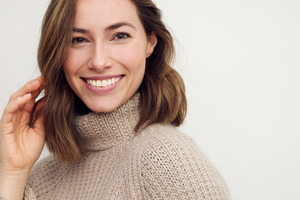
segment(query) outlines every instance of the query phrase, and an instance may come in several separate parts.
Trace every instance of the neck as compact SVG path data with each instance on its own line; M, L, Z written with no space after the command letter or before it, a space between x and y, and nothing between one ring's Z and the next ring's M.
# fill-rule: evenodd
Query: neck
M75 119L75 123L76 129L81 136L85 139L86 143L86 150L97 151L107 149L117 145L121 143L134 137L135 134L134 129L139 119L140 113L139 106L140 96L138 92L126 102L114 111L107 113L101 113L91 112L85 115L78 115Z

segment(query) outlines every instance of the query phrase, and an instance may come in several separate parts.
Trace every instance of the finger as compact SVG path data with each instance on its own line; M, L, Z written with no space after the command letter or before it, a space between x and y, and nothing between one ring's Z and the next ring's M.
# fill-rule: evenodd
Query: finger
M31 113L34 108L35 102L35 100L39 95L42 91L44 89L45 85L40 85L42 86L37 89L37 90L30 94L32 94L32 101L30 101L24 105L24 110Z
M2 116L1 123L1 124L5 124L3 125L10 123L13 119L15 115L18 111L22 110L23 105L30 101L32 96L30 93L17 98L14 100L9 102L7 106L5 108Z
M45 81L44 77L41 76L40 78L39 76L41 83L40 87L36 90L37 91L32 92L32 95L34 99L38 97L42 91L46 86L46 79Z
M30 101L24 105L24 110L29 113L34 112L35 100L39 95L45 87L46 86L46 82L44 78L45 77L40 76L42 77L39 77L40 83L41 83L39 88L31 93L32 95L32 101Z
M40 99L40 100L36 102L36 106L35 113L37 113L37 114L41 112L42 112L42 110L44 107L46 101L45 98L44 98Z
M31 93L39 89L42 84L44 80L42 77L39 77L35 79L30 81L27 83L10 97L10 101L16 98L23 96L28 93Z
M22 109L19 110L23 112L18 116L20 118L17 118L19 124L28 125L28 126L31 125L31 115L34 111L35 113L35 107L34 109L35 104L35 100L40 93L44 88L46 85L45 79L42 77L37 78L39 79L40 83L41 83L39 88L33 92L31 94L31 100L27 102L23 105L22 104Z
M44 132L44 128L43 121L44 115L43 110L45 102L45 99L41 99L41 100L37 102L36 107L36 109L34 115L33 124L33 128L38 131L43 133Z

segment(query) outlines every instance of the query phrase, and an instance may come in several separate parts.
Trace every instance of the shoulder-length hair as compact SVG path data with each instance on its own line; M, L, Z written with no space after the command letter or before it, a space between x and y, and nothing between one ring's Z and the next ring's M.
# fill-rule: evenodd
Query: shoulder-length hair
M71 43L71 38L75 13L75 0L52 0L44 16L41 35L38 52L38 62L41 73L45 78L47 82L45 90L45 104L43 109L44 119L44 126L46 134L46 143L50 152L59 160L63 162L72 162L85 155L84 141L75 129L74 123L75 109L75 105L80 101L68 84L63 71L63 62L66 57L67 51ZM147 58L144 78L139 90L141 94L141 112L140 119L135 128L136 133L143 127L156 123L166 124L170 123L176 126L181 125L186 115L187 106L184 83L180 75L170 66L175 54L172 36L162 21L161 16L161 12L151 0L130 0L135 4L138 15L143 25L147 35L154 33L157 37L157 44L151 56Z

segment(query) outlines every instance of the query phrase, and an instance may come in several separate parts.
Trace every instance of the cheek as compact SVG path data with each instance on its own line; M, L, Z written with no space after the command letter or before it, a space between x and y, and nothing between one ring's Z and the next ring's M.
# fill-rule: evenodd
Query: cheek
M71 72L75 69L74 68L70 66L73 66L75 56L73 55L72 51L69 51L66 58L63 63L63 67L65 75L67 78L74 72Z
M83 62L83 56L78 52L73 50L69 50L69 51L65 60L63 63L63 67L65 75L67 78L68 79L74 75L75 75L77 71L78 71L80 67L82 62Z
M133 72L140 71L140 70L145 68L146 55L145 51L145 47L137 44L138 45L133 45L125 47L122 49L118 49L121 50L117 53L119 62L121 62L129 71Z
M76 81L76 74L78 71L80 67L79 66L80 59L81 57L77 55L78 54L74 51L69 51L66 58L63 63L63 68L65 76L66 79L69 85L76 94L77 88L76 90L78 84Z

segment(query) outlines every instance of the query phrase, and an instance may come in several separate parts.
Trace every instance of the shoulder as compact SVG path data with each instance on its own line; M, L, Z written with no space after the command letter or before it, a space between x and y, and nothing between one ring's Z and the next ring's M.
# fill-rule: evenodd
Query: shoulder
M175 139L181 138L183 137L189 140L191 140L191 138L184 133L180 131L177 127L172 126L174 125L167 124L169 125L158 124L154 124L147 127L143 130L142 129L142 134L144 134L149 139L157 138L162 138L167 137Z
M57 161L53 156L49 156L45 158L44 158L35 164L30 173L30 174L29 178L27 182L27 186L31 188L37 197L38 195L42 193L46 192L53 188L65 174L66 174L70 167L68 164L64 164Z
M158 198L185 199L196 199L200 198L219 199L230 199L228 190L225 183L220 175L211 163L201 151L195 142L190 137L183 133L178 129L170 125L154 125L145 129L143 135L145 138L140 156L141 172L142 181L145 189L145 193L152 197Z
M169 159L176 159L183 162L195 157L202 162L209 161L206 157L200 150L198 146L193 139L181 131L177 128L171 125L166 125L157 124L150 126L145 129L143 134L144 140L142 152L142 156L154 155L158 157L163 157L168 154Z
M204 156L204 155L200 150L198 146L193 139L184 133L182 132L177 128L171 125L166 125L156 124L146 128L143 132L143 138L144 142L143 147L143 152L144 154L152 150L156 151L160 150L162 151L160 155L162 157L164 153L171 152L175 152L178 157L178 153L183 154L187 154L194 153L198 155L199 156ZM182 157L182 159L184 158L186 157Z

